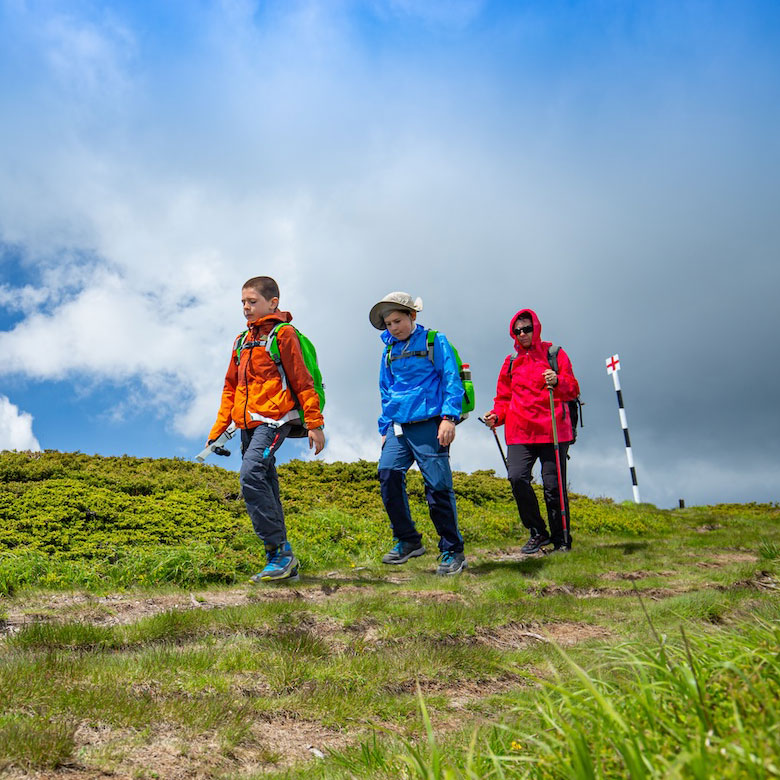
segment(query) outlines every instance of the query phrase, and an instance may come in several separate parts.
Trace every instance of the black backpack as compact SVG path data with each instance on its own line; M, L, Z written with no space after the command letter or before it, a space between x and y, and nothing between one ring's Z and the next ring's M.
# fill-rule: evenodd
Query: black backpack
M578 395L575 399L568 402L564 405L564 416L567 410L571 420L572 426L572 439L570 443L576 442L577 434L577 425L584 427L582 412L582 407L584 404ZM558 345L551 344L548 350L548 362L553 371L559 373L557 357L561 347ZM510 379L511 377L512 364L514 360L514 355L510 356L509 371Z
M576 442L577 434L577 426L579 421L580 428L584 426L583 422L582 409L583 403L578 395L575 399L566 403L564 407L564 411L568 408L569 413L572 425L572 444ZM551 345L548 350L548 361L552 369L558 374L558 367L557 356L561 346L555 345Z

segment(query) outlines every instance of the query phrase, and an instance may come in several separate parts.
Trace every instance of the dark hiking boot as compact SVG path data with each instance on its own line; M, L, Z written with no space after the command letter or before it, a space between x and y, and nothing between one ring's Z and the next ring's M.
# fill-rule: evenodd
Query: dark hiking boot
M561 544L556 546L551 550L545 553L549 555L563 553L567 553L571 552L571 546L566 544Z
M273 582L282 580L289 581L298 580L298 562L292 551L289 542L285 541L274 549L266 550L267 563L263 570L249 578L254 582Z
M547 533L534 533L527 543L521 548L521 553L526 554L534 554L540 551L542 547L551 543L551 539Z
M382 563L387 564L402 564L407 562L410 558L421 556L427 551L420 542L414 543L410 542L398 541L391 551L384 555L382 559Z
M436 575L445 576L458 574L468 567L465 556L462 552L458 553L450 551L445 551L439 556L440 562L436 571Z

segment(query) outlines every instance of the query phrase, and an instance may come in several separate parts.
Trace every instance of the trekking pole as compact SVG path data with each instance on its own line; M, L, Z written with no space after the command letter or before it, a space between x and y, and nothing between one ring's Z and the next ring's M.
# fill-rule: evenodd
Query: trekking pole
M224 444L235 435L237 429L234 423L231 423L227 429L216 439L205 447L195 458L198 462L203 463L206 457L213 452L218 455L227 456L231 454L229 450L225 449L222 445Z
M499 450L506 469L508 472L508 467L507 460L502 447L498 436L496 432L495 427L491 428L493 433L495 440ZM478 417L478 420L488 427L490 427L483 417Z
M551 414L552 428L559 492L560 509L564 539L564 544L569 545L570 541L569 533L562 478L561 464L554 403L553 386L548 384Z

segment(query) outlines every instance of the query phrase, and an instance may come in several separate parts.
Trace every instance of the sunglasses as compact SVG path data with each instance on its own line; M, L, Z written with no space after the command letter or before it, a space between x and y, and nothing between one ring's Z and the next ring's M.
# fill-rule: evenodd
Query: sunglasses
M531 334L533 331L533 325L529 325L527 326L519 326L514 329L514 334L518 336L522 334Z

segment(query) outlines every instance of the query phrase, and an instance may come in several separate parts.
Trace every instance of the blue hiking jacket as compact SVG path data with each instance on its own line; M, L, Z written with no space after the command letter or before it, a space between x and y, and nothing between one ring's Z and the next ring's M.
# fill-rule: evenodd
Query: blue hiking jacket
M433 362L427 356L427 329L418 323L407 341L399 341L386 330L380 335L384 344L390 346L390 353L394 359L388 364L386 346L382 353L379 381L382 409L382 413L378 420L379 433L384 436L393 423L417 422L441 415L450 415L459 420L462 407L463 389L454 352L447 339L442 333L437 333L434 341ZM415 352L425 352L424 356L407 355Z

